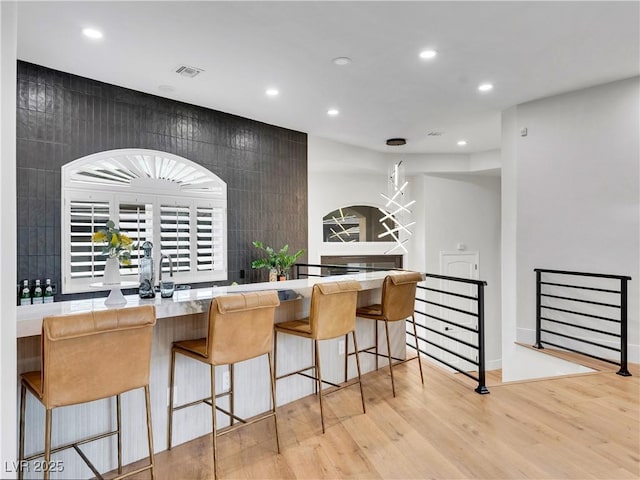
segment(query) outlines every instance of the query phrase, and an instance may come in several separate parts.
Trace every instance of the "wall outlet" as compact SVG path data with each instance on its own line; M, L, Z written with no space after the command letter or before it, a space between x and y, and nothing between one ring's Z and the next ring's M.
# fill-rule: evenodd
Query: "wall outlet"
M230 373L229 371L225 371L222 376L222 389L225 390L225 391L230 389Z
M345 341L343 340L339 340L338 343L338 354L345 354Z

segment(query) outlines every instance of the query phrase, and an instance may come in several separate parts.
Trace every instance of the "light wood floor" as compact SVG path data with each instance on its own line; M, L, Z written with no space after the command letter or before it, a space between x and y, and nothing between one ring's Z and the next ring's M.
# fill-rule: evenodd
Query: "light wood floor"
M420 384L416 362L410 362L395 368L397 397L392 398L388 372L383 370L366 375L363 381L368 412L362 415L357 385L325 397L327 432L322 436L317 399L313 395L278 409L282 454L276 453L272 421L261 422L219 438L220 478L342 479L347 478L426 479L508 479L531 478L539 479L640 478L640 368L632 364L633 377L624 378L610 372L493 386L489 395L478 395L465 383L425 361L425 386ZM157 479L212 479L211 435L156 455Z

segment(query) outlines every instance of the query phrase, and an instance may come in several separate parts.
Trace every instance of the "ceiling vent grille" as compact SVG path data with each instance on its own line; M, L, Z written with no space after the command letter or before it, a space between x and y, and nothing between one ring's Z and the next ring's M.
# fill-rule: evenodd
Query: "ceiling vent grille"
M441 131L433 131L431 132L430 132L426 135L429 136L434 137L441 136L445 133Z
M203 70L198 68L185 65L180 65L175 70L179 75L184 76L189 78L193 78L205 70Z

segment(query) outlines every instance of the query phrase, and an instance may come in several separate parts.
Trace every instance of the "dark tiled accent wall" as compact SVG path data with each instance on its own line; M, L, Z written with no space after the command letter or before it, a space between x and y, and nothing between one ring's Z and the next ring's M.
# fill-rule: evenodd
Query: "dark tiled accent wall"
M18 65L17 106L17 168L18 280L51 278L59 287L61 280L61 166L91 153L120 148L146 148L173 153L203 165L228 183L228 282L246 283L266 280L266 272L251 270L251 260L259 255L250 243L256 239L277 247L288 243L292 250L307 249L307 134L256 121L127 89L20 61ZM84 295L57 296L56 301ZM246 278L240 278L243 269Z

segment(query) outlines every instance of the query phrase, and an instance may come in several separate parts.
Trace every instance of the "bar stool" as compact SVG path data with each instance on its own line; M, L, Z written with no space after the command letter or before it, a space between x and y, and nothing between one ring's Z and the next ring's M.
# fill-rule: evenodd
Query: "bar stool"
M170 379L170 397L168 432L168 449L172 449L172 427L174 411L203 403L211 406L213 430L213 445L214 479L218 476L217 444L217 436L225 434L247 425L272 417L274 418L277 450L280 454L280 447L277 426L273 372L271 368L271 356L275 308L280 304L276 290L223 296L215 298L210 303L208 333L206 338L174 342L172 349ZM242 419L234 414L234 395L233 364L261 356L268 355L272 410L248 420ZM173 396L176 353L210 365L211 395L205 398L174 407ZM228 391L215 395L215 367L219 365L228 365L230 376L230 387ZM231 418L231 427L219 433L217 432L216 409ZM229 396L230 412L226 411L216 405L216 399L223 396ZM234 420L241 422L234 425Z
M357 345L355 329L355 315L357 300L357 293L361 287L357 281L344 281L340 282L322 283L313 285L309 318L279 323L274 326L274 369L277 380L298 374L313 379L316 383L320 406L322 432L325 433L322 384L324 383L340 389L359 383L363 410L366 414L364 397L362 389L359 359L357 352ZM321 374L319 350L319 340L327 340L346 335L351 332L356 350L357 374L357 380L346 384L346 371L344 384L340 385L323 380ZM293 335L313 340L313 365L281 376L277 376L277 333ZM315 377L302 372L309 370L315 370Z
M420 371L421 382L424 382L414 314L417 283L425 279L419 272L403 272L391 274L385 277L382 288L381 303L358 308L355 313L357 317L375 321L375 345L359 351L375 355L376 361L376 369L378 369L378 357L382 356L388 359L393 396L396 396L392 364L392 360L396 360L397 364L417 359ZM411 317L416 344L417 355L408 359L402 359L391 356L389 333L389 322L406 320ZM380 354L378 350L378 321L384 321L387 347L387 355ZM355 352L348 353L348 344L346 343L345 365L347 364L349 356Z
M97 477L103 478L80 449L79 445L117 434L118 466L118 480L148 470L155 479L149 385L152 334L156 319L153 305L48 317L44 318L42 329L41 370L21 374L20 444L19 449L19 479L23 478L23 462L44 456L44 478L48 479L50 474L51 454L73 447ZM84 403L116 396L116 430L58 447L52 448L51 443L52 410L56 408ZM149 464L122 476L121 393L144 387L145 398ZM45 408L45 451L28 457L24 457L26 393L27 389Z

